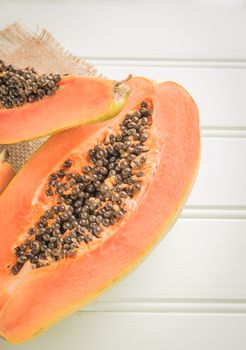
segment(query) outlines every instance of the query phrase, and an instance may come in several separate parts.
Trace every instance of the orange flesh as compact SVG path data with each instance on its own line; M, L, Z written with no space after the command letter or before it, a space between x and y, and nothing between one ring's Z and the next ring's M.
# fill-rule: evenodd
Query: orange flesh
M84 242L80 243L79 255L83 255L95 248L104 241L114 234L114 233L127 219L132 210L136 207L139 195L143 193L147 185L151 178L155 168L156 168L159 156L158 149L155 136L151 132L149 139L145 142L145 146L149 146L150 150L146 155L147 160L141 169L145 174L144 178L139 178L138 180L141 184L142 189L140 193L135 193L134 198L128 198L124 206L127 210L127 214L122 219L117 221L112 227L108 227L103 230L101 237L87 244ZM26 219L26 221L21 229L18 233L18 245L25 243L24 240L31 237L27 234L28 230L35 225L43 214L45 210L50 209L53 205L57 205L57 195L48 198L45 193L48 182L46 178L36 190L35 195L32 200L32 205L31 210ZM120 132L119 123L115 121L113 123L109 123L103 130L99 129L98 133L94 134L86 140L84 140L83 144L75 148L69 156L69 158L72 162L72 165L67 172L72 172L76 174L81 173L81 169L88 164L88 160L87 151L94 146L100 143L104 138L109 136L114 131L115 133ZM7 264L8 268L14 265L16 261L13 253ZM148 109L153 110L152 101L145 99L148 103ZM31 266L24 268L24 276L26 271L31 269ZM141 106L133 106L135 107L132 111L138 110ZM112 178L109 177L106 182L108 186ZM18 278L22 278L21 272ZM62 238L67 236L65 233ZM15 251L13 247L11 251ZM51 264L55 264L53 260Z
M114 232L88 252L71 259L65 259L60 262L38 270L24 269L20 276L11 276L6 267L12 255L11 247L16 243L32 207L31 203L42 180L62 163L68 155L91 138L97 139L96 132L102 133L101 128L113 125L116 121L69 130L50 139L39 153L31 160L14 180L0 200L0 215L2 219L0 225L0 287L0 334L13 342L21 342L31 337L57 320L93 299L103 290L119 279L136 265L167 230L182 206L194 179L198 165L200 145L198 113L194 102L184 89L176 84L169 82L153 86L148 80L136 78L128 82L133 91L126 106L120 114L119 119L144 99L151 98L154 105L153 122L151 128L153 137L156 141L155 154L152 159L154 167L149 173L151 178L146 180L144 188L136 200L136 206L122 224L114 228ZM39 170L28 177L27 187L23 191L23 182L29 171L37 166ZM4 232L7 226L9 234L5 237ZM11 196L12 191L16 192L16 197ZM52 153L52 162L48 159Z
M17 107L10 109L0 109L0 144L12 143L30 139L46 135L75 126L86 124L92 122L98 121L112 117L113 115L107 116L112 100L114 82L103 78L97 78L77 76L68 76L63 78L59 84L59 88L53 96L46 97L42 100L32 103L27 103L21 107Z

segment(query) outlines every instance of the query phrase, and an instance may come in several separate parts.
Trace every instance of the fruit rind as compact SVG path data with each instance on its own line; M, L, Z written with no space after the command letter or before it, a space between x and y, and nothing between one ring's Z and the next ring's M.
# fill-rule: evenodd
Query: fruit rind
M179 86L169 82L156 86L157 94L163 89L165 105L158 115L159 128L157 128L160 132L165 131L161 136L162 150L162 166L155 183L160 184L160 177L163 182L160 187L155 187L153 180L144 196L144 201L133 214L122 230L102 247L99 254L94 252L88 259L95 264L101 262L107 271L109 264L115 269L113 275L102 281L103 283L95 290L79 300L77 296L73 299L78 301L59 311L59 315L51 317L46 322L42 322L42 331L53 324L59 319L91 301L100 293L122 278L140 263L149 252L170 228L175 221L190 191L198 169L200 150L200 143L198 117L197 109L187 93ZM0 325L1 333L12 342L19 343L37 334L37 330L30 332L15 333L6 327L4 314L9 313L14 316L15 295L11 301L6 305L0 317ZM37 294L46 280L41 278L42 272L40 272L40 282L38 275L32 279L24 286L20 285L16 292L20 299L24 292L32 293L31 286L36 284ZM115 255L109 262L100 260L114 252L117 257L117 263L124 258L128 263L122 269L122 265L114 267ZM118 254L121 250L115 250L123 235L128 234L129 239L122 248L122 256ZM158 210L158 214L153 216L152 221L148 221L146 214L151 207ZM82 273L89 263L81 260L82 266L80 272ZM63 134L64 138L70 134L73 142L72 135L77 135L75 130ZM63 272L76 271L76 259L71 270L63 270ZM53 137L53 142L61 140L61 134ZM136 224L140 225L139 231L143 229L141 237L136 229ZM134 247L133 237L141 238L145 241L136 241ZM178 153L172 153L172 144L176 139L179 145L173 143L173 147ZM56 274L58 270L51 275L53 279L57 284ZM150 95L154 92L149 88L146 93ZM160 98L158 94L156 102L160 103ZM181 117L179 126L178 120L179 112ZM178 139L179 131L183 139ZM159 208L153 205L158 201ZM103 271L100 268L98 279ZM185 124L187 128L187 135L184 130ZM171 131L175 133L173 141ZM156 224L148 226L152 222L156 221ZM186 136L190 138L187 142L181 143L188 138ZM94 127L90 125L87 130ZM140 221L145 216L146 220ZM172 178L176 179L173 184ZM89 282L92 277L89 275ZM84 284L88 285L85 279ZM170 112L170 116L165 114ZM169 174L168 169L172 170ZM128 252L132 254L127 256Z

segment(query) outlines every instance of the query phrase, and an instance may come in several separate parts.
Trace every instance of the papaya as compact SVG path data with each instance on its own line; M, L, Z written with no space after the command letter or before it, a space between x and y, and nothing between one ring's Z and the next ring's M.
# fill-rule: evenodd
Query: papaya
M26 103L20 106L16 106L13 108L0 108L0 144L8 144L28 140L47 135L76 126L95 122L99 122L113 117L118 114L127 100L128 92L120 88L120 84L114 81L102 78L89 77L83 76L63 76L57 85L59 87L54 94L43 98L32 103ZM120 90L121 94L116 92Z
M3 150L0 154L0 196L1 194L15 175L14 169L12 168L11 164L7 162L8 155L6 150Z
M34 337L61 319L87 304L135 268L165 234L174 223L190 191L198 170L200 150L199 116L195 102L184 88L173 82L156 83L140 77L130 79L127 83L131 91L127 102L117 117L108 121L73 128L52 136L25 165L15 177L0 198L0 336L13 343L19 343Z

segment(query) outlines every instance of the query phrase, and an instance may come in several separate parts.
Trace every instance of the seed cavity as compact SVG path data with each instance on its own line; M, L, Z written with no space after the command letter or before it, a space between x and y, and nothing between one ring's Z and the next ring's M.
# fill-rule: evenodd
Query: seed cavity
M50 96L54 95L58 88L58 84L62 77L58 74L44 74L40 75L36 72L34 68L29 67L22 69L18 69L10 65L5 64L1 59L0 61L0 108L6 108L8 109L21 106L27 103L32 103L36 101L41 100L46 96Z
M78 170L74 163L73 159L66 159L58 170L50 174L45 192L46 196L53 199L53 205L43 212L36 223L28 229L26 237L20 245L14 247L15 262L11 269L12 273L16 275L28 260L34 268L40 268L65 258L71 258L76 255L82 244L87 244L102 237L102 232L123 218L127 212L127 200L134 197L142 188L144 174L144 166L147 160L149 148L145 145L150 136L151 120L151 109L150 102L142 101L139 108L127 113L120 123L119 128L88 151L87 158L88 163Z

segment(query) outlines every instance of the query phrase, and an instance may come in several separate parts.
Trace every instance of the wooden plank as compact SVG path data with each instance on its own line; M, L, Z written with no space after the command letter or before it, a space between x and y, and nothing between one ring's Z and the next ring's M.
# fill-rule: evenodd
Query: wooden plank
M103 349L180 350L230 349L244 350L246 345L246 286L245 275L246 257L245 252L246 206L245 169L246 141L245 95L246 87L246 35L245 8L242 1L230 2L211 1L185 2L144 1L143 3L131 1L118 2L106 1L72 1L68 2L46 1L32 2L22 1L1 4L0 21L2 26L19 18L34 30L37 24L37 13L40 26L45 26L72 52L92 59L102 73L115 79L124 77L130 72L137 75L145 75L157 80L175 80L185 86L194 97L200 107L202 130L202 154L200 172L190 198L179 220L165 239L142 265L126 279L83 311L76 314L60 324L38 339L17 347L21 350L62 349L72 348ZM0 350L9 350L17 348L0 341Z
M182 2L178 1L146 1L142 2L134 1L113 2L109 1L68 1L54 1L49 1L29 2L31 1L5 2L1 5L0 21L2 26L19 18L27 25L34 29L37 25L37 18L34 14L38 14L38 23L52 31L65 47L82 56L131 57L151 57L160 58L167 57L172 58L177 57L201 59L224 59L245 60L246 54L245 35L246 31L245 8L243 1L225 2L217 1L215 6L213 1Z
M200 168L197 179L190 197L187 204L192 206L197 205L230 206L246 206L246 186L242 185L245 184L246 172L245 162L246 152L246 139L222 138L205 138L202 140L201 157Z
M234 349L241 350L245 350L246 336L245 330L246 322L246 315L231 315L177 314L173 315L158 313L83 313L77 314L64 321L40 337L30 342L18 346L18 350L30 350L57 349L62 350L73 349L126 350L124 349L133 350L139 349L144 350L154 349L159 350L166 348L169 350L179 350L184 349L197 350L218 349L229 350ZM16 349L16 346L7 344L0 340L0 346L1 350L11 350Z
M155 302L159 303L180 301L189 303L193 300L208 299L222 300L227 299L246 299L246 257L245 253L246 235L246 220L179 219L165 239L140 266L136 271L118 285L99 298L99 302L117 302L134 303ZM94 310L98 307L94 305ZM110 309L110 305L105 306ZM103 308L100 304L99 309Z

